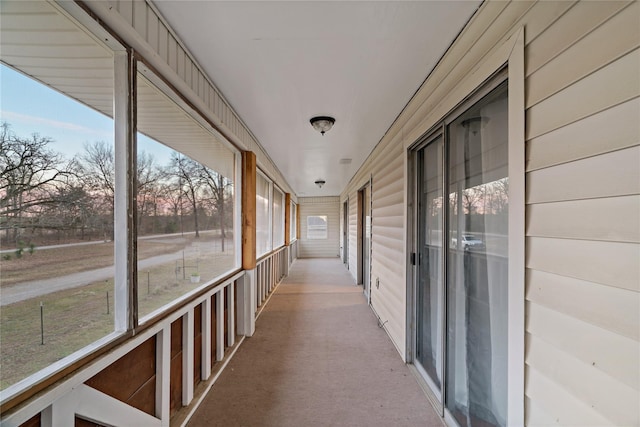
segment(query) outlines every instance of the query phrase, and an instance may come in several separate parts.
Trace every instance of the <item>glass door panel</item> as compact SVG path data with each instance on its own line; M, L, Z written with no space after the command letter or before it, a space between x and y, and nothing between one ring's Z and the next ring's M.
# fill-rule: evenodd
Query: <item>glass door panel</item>
M363 241L362 246L363 254L362 252L363 284L363 289L368 302L370 299L370 265L371 243L371 188L369 185L362 190L363 197L362 200L363 201L362 236Z
M508 250L507 246L508 206L508 172L507 165L508 129L507 86L503 84L487 95L448 126L448 213L449 217L447 276L447 358L445 406L461 426L506 426L507 400L507 324Z
M443 141L441 136L417 152L417 177L418 181L417 204L417 281L416 296L417 300L416 315L416 362L433 383L438 392L441 388L442 378L443 284L443 232L443 171Z

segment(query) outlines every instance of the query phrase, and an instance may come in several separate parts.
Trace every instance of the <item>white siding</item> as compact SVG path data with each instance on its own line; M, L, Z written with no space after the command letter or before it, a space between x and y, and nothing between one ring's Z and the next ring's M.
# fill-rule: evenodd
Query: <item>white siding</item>
M357 191L353 191L349 196L349 271L356 282L358 278L358 222L357 218L358 212L358 200Z
M309 198L299 198L298 208L300 209L301 235L299 238L299 258L334 257L339 257L340 218L339 214L340 210L340 199L337 197L311 197ZM321 216L326 215L328 219L327 239L307 239L307 216Z
M625 1L599 2L509 2L489 1L484 3L342 193L355 203L359 185L373 175L373 208L372 304L381 317L389 316L387 331L399 349L404 347L406 324L404 221L406 173L402 163L408 147L475 88L474 74L482 71L485 61L501 49L507 39L522 26L525 34L526 204L526 303L525 420L528 425L640 425L640 265L640 128L637 121L640 116L640 3ZM357 237L353 228L350 237L351 266L356 267ZM353 206L350 215L355 226L356 212ZM380 289L374 286L379 277Z
M406 305L406 289L405 268L406 264L404 232L405 217L404 162L404 152L399 137L376 156L372 164L376 170L372 179L372 263L371 286L371 304L401 354L405 353L403 343L406 333L405 309Z

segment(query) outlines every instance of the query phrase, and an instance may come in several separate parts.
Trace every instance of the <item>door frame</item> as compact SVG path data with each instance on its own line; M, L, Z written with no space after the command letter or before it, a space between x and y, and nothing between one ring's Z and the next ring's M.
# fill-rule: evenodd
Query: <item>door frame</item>
M358 256L357 267L357 279L358 285L362 285L364 293L370 305L371 298L372 242L372 233L370 230L368 254L368 272L369 284L365 283L364 260L364 234L366 225L364 219L368 211L370 219L370 228L373 224L372 207L372 177L367 181L358 189L357 194L358 199L357 212L357 252ZM365 192L369 190L369 201L368 206L365 206Z
M418 374L420 379L426 383L426 393L432 404L441 417L445 417L445 407L444 390L446 379L447 362L445 349L447 309L446 279L447 275L447 258L445 254L448 248L448 242L444 234L447 229L448 218L443 211L442 218L442 249L443 253L441 266L443 279L440 285L443 298L443 307L441 307L441 321L445 331L441 334L440 347L442 362L442 368L440 373L442 380L439 394L436 386L419 364L415 363L418 336L417 331L417 314L419 258L419 247L418 229L419 208L418 204L419 152L441 137L443 145L443 165L447 164L447 153L444 147L446 136L446 123L442 121L425 135L407 151L408 166L407 231L407 246L408 250L407 271L407 290L408 294L407 303L408 328L407 353L407 361ZM447 188L447 178L446 169L443 168L442 189Z
M349 269L349 197L342 203L343 211L342 219L343 221L343 227L342 231L343 235L342 238L343 254L343 262L346 266L347 269Z

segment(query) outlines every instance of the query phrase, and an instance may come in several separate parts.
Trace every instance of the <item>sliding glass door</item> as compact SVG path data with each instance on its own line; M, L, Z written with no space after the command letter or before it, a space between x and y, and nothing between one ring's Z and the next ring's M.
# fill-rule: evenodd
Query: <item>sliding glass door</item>
M506 82L484 96L455 113L430 137L414 150L415 202L414 246L415 250L414 313L414 363L442 405L449 420L461 426L506 426L507 394L508 201L508 111Z
M416 330L417 341L416 350L416 365L429 380L434 391L439 397L442 382L443 308L443 194L443 142L442 135L438 135L417 152L417 178L418 182L417 205L417 260L418 278L416 292Z

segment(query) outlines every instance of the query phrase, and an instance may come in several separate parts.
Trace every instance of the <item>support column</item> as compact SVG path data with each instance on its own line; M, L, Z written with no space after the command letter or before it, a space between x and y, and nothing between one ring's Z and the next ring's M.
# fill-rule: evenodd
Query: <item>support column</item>
M238 299L242 328L241 333L248 337L252 336L255 331L256 291L256 175L257 171L255 153L245 150L242 154L242 267L245 271L243 278L238 281Z
M242 267L246 270L253 270L256 266L256 169L256 160L255 153L245 150L242 154Z
M238 280L236 289L238 293L237 304L237 308L239 313L238 320L238 334L249 337L253 335L255 331L255 313L257 309L256 280L256 269L252 270L246 270L244 275Z

